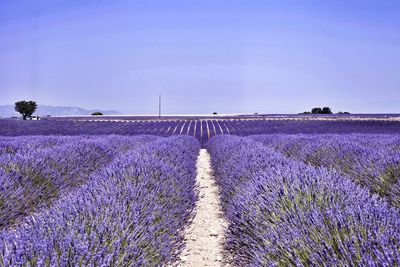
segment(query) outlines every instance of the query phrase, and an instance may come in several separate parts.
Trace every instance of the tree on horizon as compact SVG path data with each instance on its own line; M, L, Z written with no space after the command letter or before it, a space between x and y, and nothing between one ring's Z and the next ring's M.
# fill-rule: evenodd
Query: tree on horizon
M26 118L32 116L32 114L36 111L37 107L37 105L35 101L19 101L15 103L15 111L19 112L22 116L24 121Z

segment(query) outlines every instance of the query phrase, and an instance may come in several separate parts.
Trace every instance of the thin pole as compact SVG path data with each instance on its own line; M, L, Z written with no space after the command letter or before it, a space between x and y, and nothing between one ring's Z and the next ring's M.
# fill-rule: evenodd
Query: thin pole
M159 118L161 118L161 93L159 96Z

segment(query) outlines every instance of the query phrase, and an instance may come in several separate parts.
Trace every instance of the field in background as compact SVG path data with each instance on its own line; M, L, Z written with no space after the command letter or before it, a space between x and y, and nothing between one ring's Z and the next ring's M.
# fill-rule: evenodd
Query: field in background
M164 116L160 118L153 116L86 116L45 118L39 121L26 121L6 119L0 120L0 135L12 136L19 135L77 135L81 134L94 135L118 134L123 135L130 135L145 134L161 136L186 135L195 137L203 145L216 135L227 134L241 136L261 134L327 133L347 134L352 133L374 133L379 134L400 133L400 115L392 114L384 114L370 115L366 114L354 115L280 115L214 116Z

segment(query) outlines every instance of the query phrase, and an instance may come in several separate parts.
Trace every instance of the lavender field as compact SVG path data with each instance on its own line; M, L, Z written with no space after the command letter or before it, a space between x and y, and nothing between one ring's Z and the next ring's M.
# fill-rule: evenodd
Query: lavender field
M0 267L285 267L400 267L400 1L289 1L275 0L233 1L99 0L69 1L64 0L0 1Z
M363 133L387 134L400 133L400 120L392 115L389 119L376 115L365 117L353 116L346 119L333 117L328 120L321 118L306 118L302 115L292 115L285 118L260 116L256 117L228 116L222 116L218 118L202 117L166 117L161 119L138 117L106 117L102 118L82 117L51 118L38 121L26 121L7 119L0 120L0 135L5 136L32 135L107 135L111 134L126 135L137 135L142 134L162 136L181 135L188 135L194 137L203 145L216 135L225 134L243 136L262 134L289 134L304 133L308 134L335 133L340 134Z
M2 138L1 181L1 209L0 264L4 266L28 265L33 266L84 266L96 264L103 266L157 265L174 260L182 247L182 229L188 222L196 199L194 162L199 148L198 142L189 137L173 137L165 139L150 136L126 137L111 136L105 137L48 137L43 136L34 138L29 143L20 138Z
M194 219L197 227L216 227L222 217L228 223L224 232L208 232L204 242L192 243L203 247L212 236L219 236L218 256L209 266L400 266L400 122L381 120L269 120L230 118L195 118L185 119L171 118L167 120L106 121L60 120L26 121L18 120L0 120L0 266L188 266L183 264L192 254L182 255L189 245L187 231ZM215 183L215 194L222 213L216 216L203 200L201 210L197 203ZM210 155L210 173L201 172L202 157ZM199 179L208 179L208 186L199 187ZM203 222L195 219L209 212ZM205 247L196 248L199 254Z
M220 189L224 212L229 222L225 246L234 265L241 266L398 266L400 262L400 214L395 201L388 202L400 196L392 193L387 200L382 192L375 189L376 184L395 183L399 180L400 174L399 170L400 162L399 157L395 160L386 163L386 170L375 169L375 176L367 174L372 172L374 165L357 165L359 158L347 158L340 155L331 155L338 162L351 167L333 165L328 162L317 166L286 156L274 147L285 142L292 142L288 147L295 154L301 154L301 148L309 149L306 144L296 143L298 136L259 136L255 138L242 138L231 136L219 136L212 139L208 146L212 157L216 180ZM386 151L387 155L398 153L399 136L393 136L382 142L387 144ZM339 143L344 139L358 139L358 136L345 137L325 136L324 140L329 140L324 148L329 147L329 143ZM379 137L386 138L386 136L376 136L366 142L380 146ZM365 168L357 177L347 173L350 168L361 170ZM388 170L398 170L390 172L391 181L386 181ZM368 137L363 135L359 143L363 143ZM316 151L312 156L320 158ZM368 182L359 177L364 175ZM382 195L372 194L377 192ZM344 147L343 153L347 152Z

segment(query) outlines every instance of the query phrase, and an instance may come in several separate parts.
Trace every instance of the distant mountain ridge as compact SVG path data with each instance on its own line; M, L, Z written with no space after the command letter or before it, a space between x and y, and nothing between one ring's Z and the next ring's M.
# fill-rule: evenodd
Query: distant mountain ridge
M59 106L38 105L38 107L34 115L39 116L48 116L46 115L55 116L59 116L82 115L89 115L97 111L102 113L105 115L119 115L123 114L114 110L102 110L98 109L92 110L84 109L79 107ZM14 105L0 105L0 117L8 117L19 116L21 115L14 110Z

